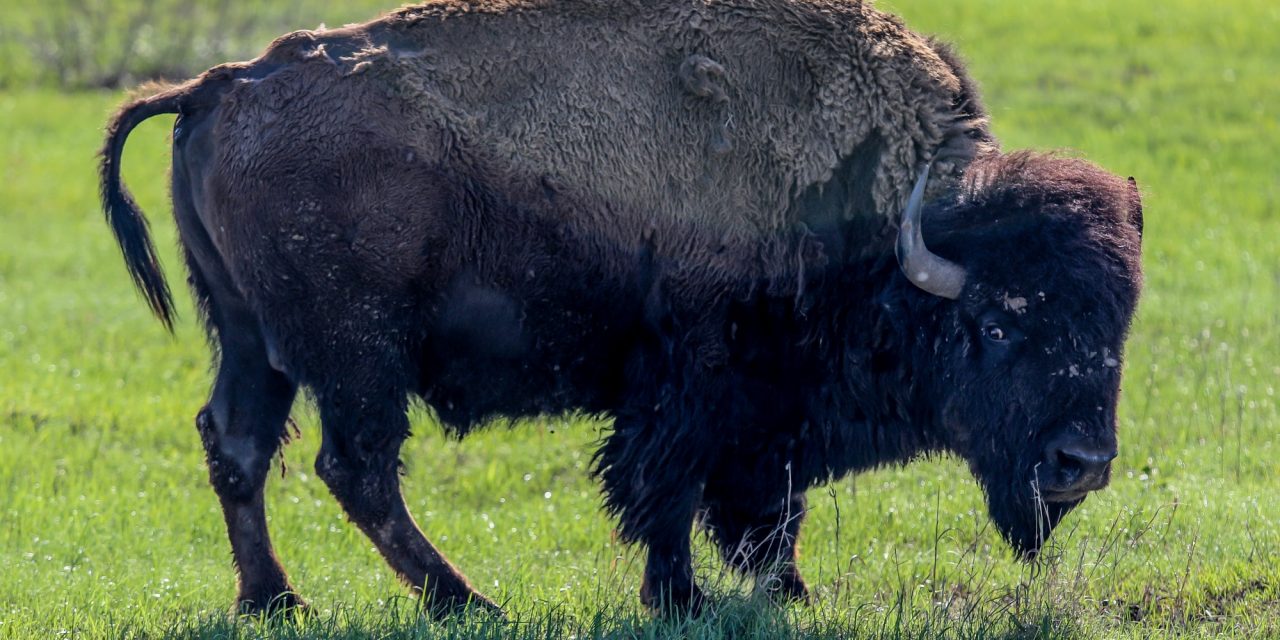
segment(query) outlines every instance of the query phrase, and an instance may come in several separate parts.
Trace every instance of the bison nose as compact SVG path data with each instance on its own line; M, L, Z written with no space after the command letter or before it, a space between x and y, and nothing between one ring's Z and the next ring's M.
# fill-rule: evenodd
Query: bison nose
M1108 483L1110 462L1117 457L1117 451L1113 448L1096 448L1080 443L1063 443L1049 448L1047 457L1053 469L1052 479L1047 488L1051 496L1055 494L1063 499L1074 499L1087 492L1102 488Z

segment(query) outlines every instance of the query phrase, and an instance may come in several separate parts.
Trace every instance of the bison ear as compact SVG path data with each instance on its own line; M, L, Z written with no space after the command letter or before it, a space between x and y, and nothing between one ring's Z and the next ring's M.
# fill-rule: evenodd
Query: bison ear
M1129 177L1128 180L1131 204L1131 211L1129 221L1138 231L1140 242L1143 232L1143 212L1140 192L1137 182L1134 177Z

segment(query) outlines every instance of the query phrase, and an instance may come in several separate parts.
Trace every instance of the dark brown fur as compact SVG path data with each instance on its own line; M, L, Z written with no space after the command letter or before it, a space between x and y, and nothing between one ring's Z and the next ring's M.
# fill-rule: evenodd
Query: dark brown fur
M495 418L581 411L614 419L595 466L623 536L650 549L641 596L652 606L697 604L689 557L690 525L698 515L735 567L763 576L775 595L802 598L807 592L793 562L806 487L840 475L934 451L953 451L969 460L991 499L992 516L1013 545L1031 554L1077 498L1037 504L1027 487L1076 485L1076 473L1051 455L1064 439L1113 448L1119 350L1138 295L1137 193L1110 175L1079 161L996 153L976 91L953 53L861 3L780 0L488 2L436 2L360 26L282 36L258 60L214 68L200 78L128 104L110 124L102 171L104 204L135 281L166 324L173 309L141 216L119 179L119 153L132 126L157 113L177 112L173 176L175 214L192 283L221 358L212 397L196 419L240 574L240 608L253 611L301 605L270 546L262 501L263 484L299 386L315 395L325 434L315 470L403 580L443 609L471 602L492 608L420 533L400 498L398 452L409 431L407 398L417 394L458 434ZM917 290L896 271L890 234L920 162L932 158L938 170L926 230L930 243L973 275L960 300L946 301ZM986 345L974 332L993 317L1047 349ZM994 400L992 389L1010 388L1014 399ZM1075 415L1084 406L1106 408L1096 416Z

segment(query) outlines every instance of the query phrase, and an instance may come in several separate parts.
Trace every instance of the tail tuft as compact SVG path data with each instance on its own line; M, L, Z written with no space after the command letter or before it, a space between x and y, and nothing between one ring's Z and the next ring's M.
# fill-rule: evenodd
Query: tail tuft
M135 126L150 117L165 113L178 113L183 92L174 90L128 103L108 124L106 142L101 153L100 178L102 200L106 217L114 233L133 281L158 319L172 333L175 314L172 295L165 279L155 247L151 239L149 224L131 195L121 182L120 163L125 140Z

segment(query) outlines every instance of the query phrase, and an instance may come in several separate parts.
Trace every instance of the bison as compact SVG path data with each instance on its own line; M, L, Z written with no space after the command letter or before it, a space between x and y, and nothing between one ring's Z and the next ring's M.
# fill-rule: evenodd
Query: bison
M808 597L794 557L808 487L859 471L943 451L965 459L985 492L992 521L1017 552L1033 557L1061 518L1107 481L1114 456L1122 348L1141 288L1141 209L1136 186L1079 159L998 149L974 85L950 48L907 30L897 19L853 0L446 0L398 11L366 24L284 35L254 61L224 65L126 104L110 123L100 172L105 210L132 277L159 318L170 327L174 308L143 218L119 179L126 135L144 118L174 112L172 200L190 283L218 356L211 398L195 419L239 574L238 608L249 613L304 606L271 548L262 491L299 387L314 394L324 433L315 471L400 577L438 612L469 603L492 607L420 532L401 497L399 448L409 432L406 404L416 394L458 435L496 418L579 412L612 418L593 467L623 538L648 548L641 599L658 610L693 608L703 599L691 572L690 539L697 521L737 570L773 576L766 589L780 599Z

